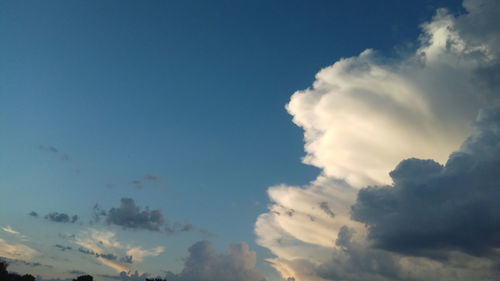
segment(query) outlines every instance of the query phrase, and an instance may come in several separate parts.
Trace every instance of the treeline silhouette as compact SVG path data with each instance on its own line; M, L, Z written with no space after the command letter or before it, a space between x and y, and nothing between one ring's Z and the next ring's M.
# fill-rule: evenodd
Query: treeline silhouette
M29 274L22 275L22 276L16 273L10 273L7 271L8 263L5 261L0 261L0 281L36 281L35 277ZM94 281L94 278L90 275L82 275L74 279L72 280L74 281ZM151 279L147 279L147 278L144 280L149 281L168 281L165 279L157 278Z

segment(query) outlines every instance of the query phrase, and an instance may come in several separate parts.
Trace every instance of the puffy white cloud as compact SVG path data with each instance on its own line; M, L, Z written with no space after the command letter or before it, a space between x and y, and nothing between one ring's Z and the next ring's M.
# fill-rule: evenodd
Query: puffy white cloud
M466 0L464 6L468 12L457 16L450 15L444 10L438 10L433 20L422 25L420 44L411 55L395 59L380 58L373 50L365 51L356 57L342 59L319 72L311 88L294 93L287 108L295 123L304 129L306 155L302 161L322 169L321 175L309 185L300 187L282 185L272 187L267 191L272 202L268 212L259 216L255 228L258 244L269 249L276 256L268 260L281 274L283 278L293 278L298 281L352 280L495 280L500 274L498 265L490 255L475 255L455 245L447 250L446 257L425 255L417 256L386 248L373 248L373 236L362 223L351 220L351 207L355 202L360 188L370 185L391 185L393 180L388 173L401 161L409 158L432 159L444 165L452 151L457 151L472 131L471 123L482 108L496 104L500 101L500 19L500 3L493 0ZM392 204L372 193L381 213ZM383 225L388 234L399 225L388 223ZM371 231L378 220L362 221L371 224ZM370 210L364 209L368 219L372 214Z
M396 62L392 61L386 62L371 50L367 50L358 56L341 60L319 72L312 88L294 93L287 108L295 123L304 129L306 157L303 162L322 168L325 175L344 179L353 186L360 187L370 184L390 184L389 171L402 159L413 157L426 159L431 158L443 163L451 152L457 149L461 143L470 134L469 122L474 119L479 109L498 100L497 89L488 88L478 81L482 79L480 70L497 65L498 49L479 40L466 40L458 28L464 20L480 17L485 7L471 11L471 14L455 18L440 9L432 22L422 25L421 47L412 55Z

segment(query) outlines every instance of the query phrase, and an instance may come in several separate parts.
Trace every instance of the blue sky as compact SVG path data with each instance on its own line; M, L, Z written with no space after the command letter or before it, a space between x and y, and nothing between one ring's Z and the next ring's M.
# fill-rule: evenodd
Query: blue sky
M449 65L410 72L412 58L425 53L430 60L438 47L439 25L451 22L459 35L450 34L449 40L464 36L456 45L472 46L460 50L478 50L494 57L496 53L483 51L496 45L496 33L483 40L474 37L478 30L464 30L465 22L484 11L473 9L475 1L446 1L209 1L0 1L0 222L0 239L9 245L24 245L35 251L32 255L3 254L8 259L43 263L35 267L16 262L11 265L14 269L40 275L46 279L75 277L68 271L77 269L106 278L120 272L97 256L112 251L119 259L139 248L150 251L143 259L136 255L134 263L122 265L141 274L163 275L164 271L181 272L190 246L201 240L212 241L216 252L224 252L229 243L248 243L250 253L256 252L256 270L270 281L293 277L297 280L320 280L290 268L290 258L268 243L257 218L287 204L267 195L283 183L291 190L297 186L308 191L322 181L320 174L332 180L342 180L354 189L369 185L391 184L385 179L398 162L410 157L433 159L444 165L449 153L456 151L472 131L469 127L485 102L449 95L457 87L473 91L476 84L450 86L444 82L465 77L479 69L494 73L495 63L483 62L476 68L454 64L440 56ZM370 160L385 161L379 171L353 162L333 162L324 150L330 143L341 150L365 153L366 139L358 139L345 130L322 125L356 112L368 119L382 120L382 114L370 115L372 108L385 108L364 98L367 105L347 107L355 103L336 96L331 98L344 101L346 105L308 111L308 98L334 90L325 84L352 83L352 88L375 92L397 87L409 104L424 101L442 124L426 117L408 117L403 112L385 116L391 120L416 118L411 124L375 123L387 137L401 136L416 141L411 151L396 142L393 147L400 153L375 156ZM159 231L144 225L131 225L112 215L112 208L120 209L122 198L131 198L140 211L160 210L164 220ZM372 66L380 66L386 78L399 76L383 87L362 75L363 83L352 82L365 59ZM93 232L119 244L101 246L102 254L84 245ZM75 223L44 217L53 212L79 216ZM98 221L92 219L92 211L96 203L106 214ZM330 140L329 135L344 135L351 148ZM498 91L480 89L490 97L486 104L496 104ZM284 231L304 243L316 244L284 226ZM164 227L177 223L176 234L168 234ZM438 82L428 80L435 69L442 79ZM360 54L367 49L376 49L375 58ZM403 94L425 84L418 91L418 97ZM86 256L79 250L81 246L96 253ZM328 115L322 111L343 112L347 115ZM412 136L413 131L427 133L421 138ZM71 250L62 251L53 245L69 246ZM433 150L427 145L434 140L439 149ZM333 203L320 205L326 213ZM436 12L437 8L448 8L448 13ZM498 25L493 21L491 30L498 31ZM374 133L372 141L378 144L378 135ZM188 232L179 229L192 224ZM340 60L351 57L360 62ZM442 99L433 98L434 91L439 94ZM33 210L39 217L28 215Z

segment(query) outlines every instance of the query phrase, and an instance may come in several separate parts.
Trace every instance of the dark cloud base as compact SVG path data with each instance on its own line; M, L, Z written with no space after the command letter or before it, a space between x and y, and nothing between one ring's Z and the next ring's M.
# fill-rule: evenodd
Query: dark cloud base
M500 107L481 112L474 126L474 133L468 138L459 151L452 154L444 167L431 160L410 159L402 161L390 174L394 182L392 186L378 187L370 187L360 190L356 204L352 208L352 218L366 224L369 232L369 237L374 243L375 247L399 253L437 258L442 257L447 251L456 250L477 256L489 256L495 254L495 249L500 246Z

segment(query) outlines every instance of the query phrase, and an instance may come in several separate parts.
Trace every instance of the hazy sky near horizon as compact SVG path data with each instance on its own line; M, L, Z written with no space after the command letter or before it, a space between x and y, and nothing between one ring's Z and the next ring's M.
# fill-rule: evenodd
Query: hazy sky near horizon
M499 199L499 109L499 90L500 4L495 0L341 1L0 1L0 257L7 258L13 270L38 275L40 280L70 279L87 272L100 280L140 280L147 276L165 276L172 281L235 281L290 280L301 281L358 280L494 280L498 275L500 221L494 199Z

